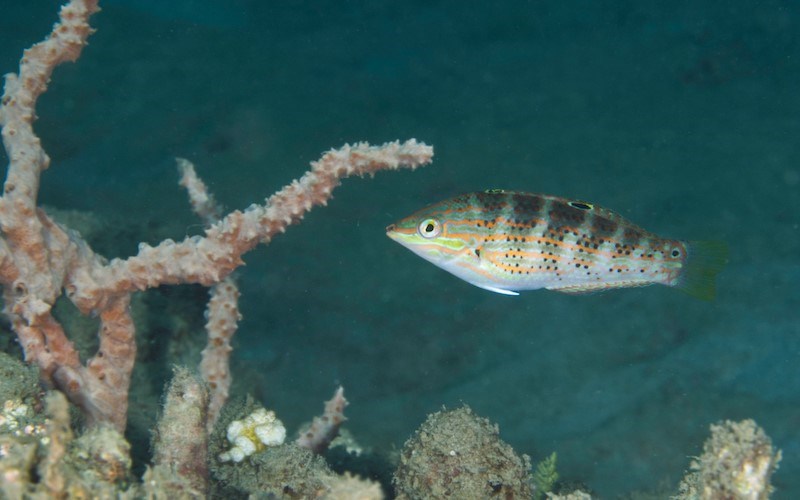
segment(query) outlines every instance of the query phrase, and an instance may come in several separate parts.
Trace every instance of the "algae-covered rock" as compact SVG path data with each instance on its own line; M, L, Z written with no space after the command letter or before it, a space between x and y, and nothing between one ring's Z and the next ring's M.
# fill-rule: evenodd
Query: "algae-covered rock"
M247 416L264 409L250 398L245 400L233 401L224 407L209 441L209 463L213 481L210 496L216 498L241 498L296 499L317 498L329 500L379 500L383 498L381 486L376 482L346 473L340 475L333 472L323 457L293 442L261 446L237 460L232 460L228 452L233 444L229 440L231 423L244 421Z
M20 498L29 492L29 486L35 479L35 470L38 459L37 453L42 446L42 442L47 436L45 417L36 411L42 404L41 392L38 381L38 369L30 366L10 355L0 352L0 479L0 498Z
M218 480L241 491L258 497L277 498L317 498L327 491L327 479L333 475L322 457L294 444L285 444L279 446L269 447L248 457L240 463L229 462L219 463L212 469Z
M131 473L131 463L128 444L122 435L111 427L102 426L89 430L76 439L70 426L69 405L64 395L52 390L41 400L45 408L24 403L25 399L4 400L0 417L0 479L0 498L134 498L137 493Z
M78 437L70 444L68 461L82 478L85 484L106 484L124 489L134 481L131 469L130 446L123 436L110 425L102 425L89 429Z
M530 460L528 456L518 456L511 447L499 438L499 428L488 420L475 415L468 406L453 410L433 413L406 443L401 454L401 461L394 478L397 497L402 499L431 498L532 498L532 489L530 483Z
M216 482L216 490L211 492L212 496L235 496L243 493L261 498L311 498L318 497L328 489L324 481L333 474L322 457L315 455L311 451L292 444L268 447L248 456L239 462L227 461L219 458L232 446L227 439L227 429L232 422L239 420L259 409L260 405L248 397L245 401L233 401L224 407L209 441L209 463L211 472Z
M772 491L771 476L776 469L781 458L781 452L774 450L770 439L763 430L752 420L745 420L740 422L726 421L711 426L711 437L705 442L703 454L691 463L691 471L681 482L679 495L673 498L680 500L720 499L741 500L766 500Z
M0 352L0 403L8 401L18 401L27 405L38 404L42 391L39 386L39 379L38 368L27 364L20 360L6 353Z

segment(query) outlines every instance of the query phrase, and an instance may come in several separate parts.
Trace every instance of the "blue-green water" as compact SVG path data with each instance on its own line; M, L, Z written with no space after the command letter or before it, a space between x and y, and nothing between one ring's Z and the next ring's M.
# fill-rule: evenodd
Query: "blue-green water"
M800 496L800 156L800 6L789 1L733 2L420 2L337 2L179 1L166 8L164 2L115 0L91 21L98 30L78 63L57 69L49 92L39 101L37 130L54 162L43 178L42 203L125 218L137 229L154 223L176 240L199 229L176 182L174 156L191 158L220 201L232 209L258 202L303 172L323 151L347 142L416 138L436 146L434 165L415 172L385 173L372 180L346 180L327 208L314 210L302 224L248 255L241 273L243 319L233 354L234 393L252 393L293 428L317 413L339 382L350 400L347 426L363 445L386 450L400 446L430 411L465 402L500 426L502 438L537 461L556 450L562 479L581 481L605 498L666 483L674 486L708 434L708 425L722 419L755 418L785 455L774 481L779 499ZM731 247L731 262L720 277L718 300L707 304L661 286L577 297L534 291L513 299L477 289L424 262L385 237L384 226L424 205L458 193L488 188L505 188L577 197L601 204L659 234L684 239L726 239ZM32 0L4 6L0 26L0 72L14 71L22 49L41 39L55 20L55 1ZM110 256L131 255L133 245ZM135 240L157 237L143 232Z

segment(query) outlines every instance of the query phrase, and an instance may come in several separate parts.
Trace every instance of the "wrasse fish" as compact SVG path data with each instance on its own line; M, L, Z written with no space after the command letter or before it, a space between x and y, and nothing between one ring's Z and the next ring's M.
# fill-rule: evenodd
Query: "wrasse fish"
M457 196L425 208L386 228L389 237L435 265L480 288L507 295L518 295L518 291L544 288L566 293L585 293L608 289L660 284L678 288L695 297L711 300L715 293L715 278L727 261L727 248L724 242L708 241L685 241L662 238L635 225L616 213L587 202L547 195L499 190L491 190Z

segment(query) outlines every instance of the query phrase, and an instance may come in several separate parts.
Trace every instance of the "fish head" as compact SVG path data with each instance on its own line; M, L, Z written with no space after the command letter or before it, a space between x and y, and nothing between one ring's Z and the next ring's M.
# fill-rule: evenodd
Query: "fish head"
M440 267L447 268L470 253L471 249L470 241L466 240L460 235L450 235L450 223L448 216L452 209L446 201L425 208L388 226L386 230L387 236L424 259Z
M500 281L486 269L482 260L482 245L485 240L485 218L482 205L476 204L474 195L466 194L427 207L386 227L387 236L431 263L473 285L495 292L507 295L518 295L518 293Z

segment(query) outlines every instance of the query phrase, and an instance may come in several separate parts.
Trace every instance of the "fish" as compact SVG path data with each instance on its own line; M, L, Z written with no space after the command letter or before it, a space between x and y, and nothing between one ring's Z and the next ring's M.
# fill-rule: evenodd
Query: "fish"
M547 289L568 294L583 294L618 288L640 287L655 284L673 287L699 299L712 300L716 292L716 278L728 260L727 244L722 241L687 241L664 238L639 227L615 212L585 201L543 194L493 189L487 191L462 194L426 207L386 227L387 236L429 262L477 287L505 295L516 295L525 290Z

